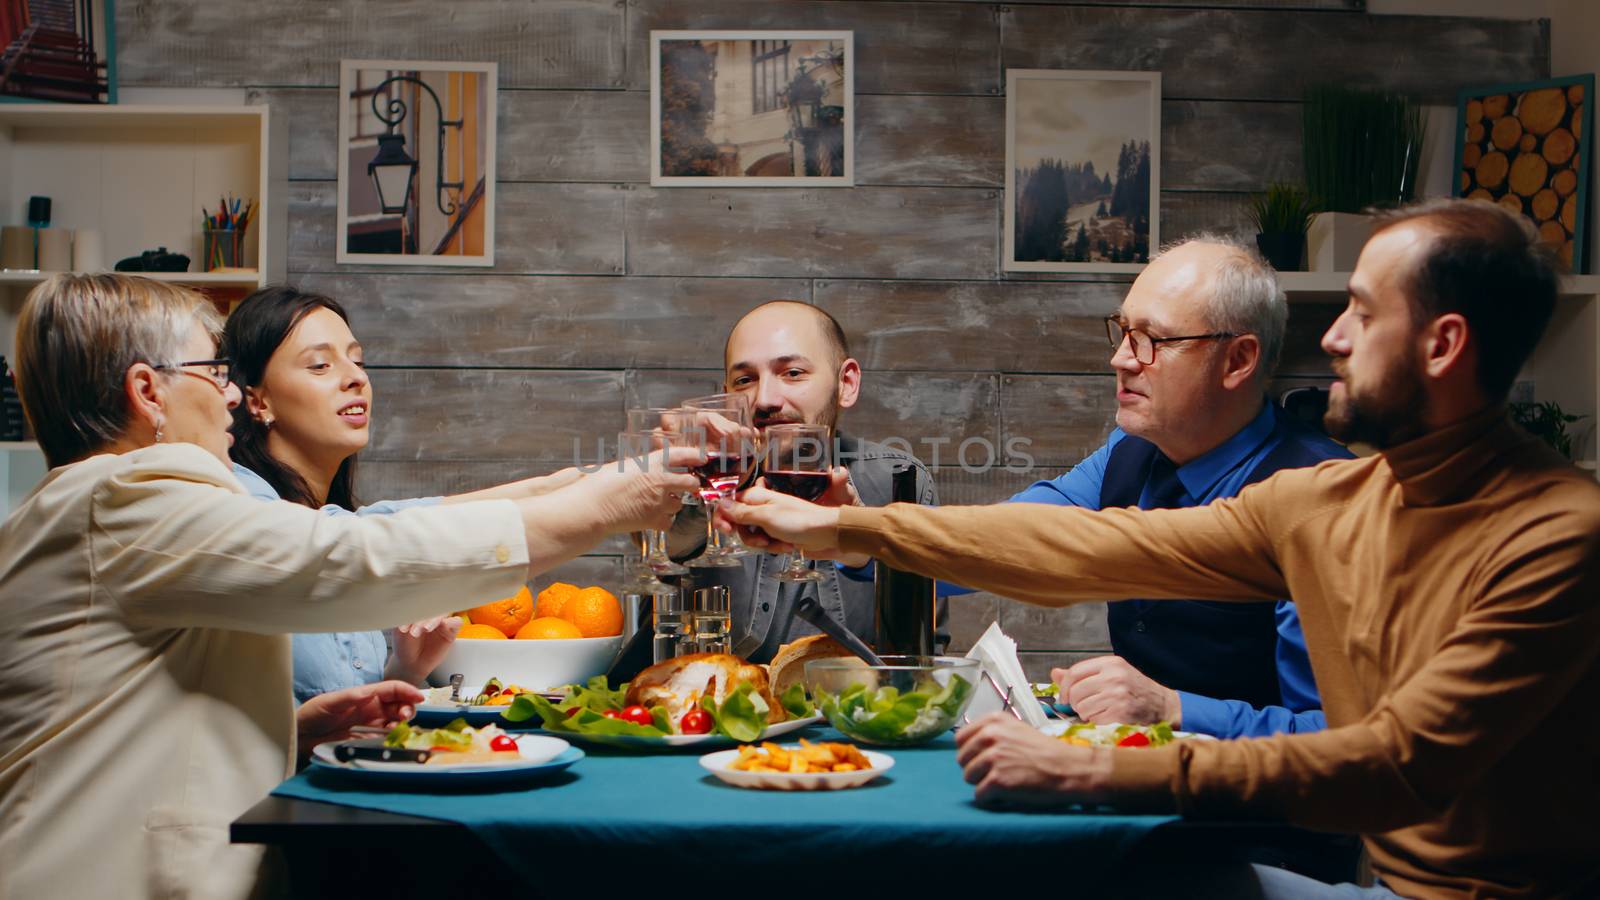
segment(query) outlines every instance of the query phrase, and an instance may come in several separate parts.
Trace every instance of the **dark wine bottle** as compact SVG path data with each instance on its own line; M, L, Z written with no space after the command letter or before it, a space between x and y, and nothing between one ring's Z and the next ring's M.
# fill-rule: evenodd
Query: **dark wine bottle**
M875 568L876 649L880 655L934 655L934 584L932 579L919 574L894 569L879 561ZM892 475L892 501L917 503L916 469L908 464L894 467Z

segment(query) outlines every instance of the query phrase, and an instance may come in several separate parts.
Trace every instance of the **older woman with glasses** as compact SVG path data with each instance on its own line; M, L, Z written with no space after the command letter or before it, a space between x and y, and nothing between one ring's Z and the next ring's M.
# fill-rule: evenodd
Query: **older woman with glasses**
M290 631L379 628L447 613L465 596L505 596L534 574L584 551L609 534L664 526L695 478L665 470L700 461L691 449L643 468L612 466L541 497L434 506L376 518L330 517L291 503L263 503L247 495L228 467L230 411L241 400L215 347L221 325L206 299L182 288L134 277L60 275L35 288L24 305L17 330L17 382L23 405L52 470L0 527L0 896L246 896L260 886L262 852L228 845L227 824L292 772L297 741L339 734L354 723L406 716L421 694L393 681L332 694L296 709L290 691Z

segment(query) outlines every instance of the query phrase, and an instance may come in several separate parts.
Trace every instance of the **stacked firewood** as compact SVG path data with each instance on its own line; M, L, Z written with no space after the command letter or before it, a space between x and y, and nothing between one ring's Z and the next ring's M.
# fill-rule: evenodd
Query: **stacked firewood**
M1536 89L1518 94L1496 94L1468 100L1462 126L1465 130L1459 177L1459 193L1470 198L1489 200L1530 217L1538 227L1541 239L1555 248L1570 268L1577 222L1579 146L1585 102L1583 85Z

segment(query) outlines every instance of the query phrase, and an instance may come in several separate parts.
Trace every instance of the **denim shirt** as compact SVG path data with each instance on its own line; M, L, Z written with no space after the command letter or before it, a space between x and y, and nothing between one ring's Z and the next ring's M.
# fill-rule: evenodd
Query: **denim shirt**
M385 634L381 631L362 632L340 632L293 635L293 692L297 705L318 694L382 681L389 651ZM319 510L326 515L387 515L411 507L437 504L443 498L428 497L397 501L384 501L364 506L353 512L334 505L325 505ZM264 501L277 501L282 499L271 485L255 472L235 463L232 467L233 473L251 496Z

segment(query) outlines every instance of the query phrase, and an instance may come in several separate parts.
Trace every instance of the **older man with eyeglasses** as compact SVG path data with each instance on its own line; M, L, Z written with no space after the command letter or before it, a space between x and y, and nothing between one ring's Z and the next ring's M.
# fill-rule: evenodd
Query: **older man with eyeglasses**
M1119 311L1106 319L1117 392L1117 426L1106 443L1062 476L1029 486L1010 500L1097 509L1130 506L1146 509L1200 506L1235 494L1277 471L1351 456L1341 445L1289 418L1265 393L1282 349L1288 307L1274 271L1250 249L1228 238L1205 235L1172 246L1151 262L1130 288ZM1165 720L1184 730L1231 738L1320 730L1326 725L1296 610L1290 601L1245 603L1194 600L1175 603L1128 599L1108 603L1108 625L1114 655L1091 658L1051 674L1078 716L1096 722L1148 723ZM1257 857L1331 880L1347 878L1355 857L1354 841L1306 839L1305 846L1256 850Z

